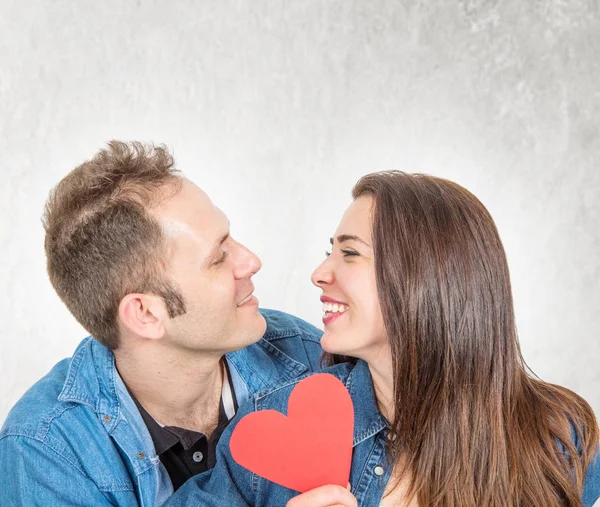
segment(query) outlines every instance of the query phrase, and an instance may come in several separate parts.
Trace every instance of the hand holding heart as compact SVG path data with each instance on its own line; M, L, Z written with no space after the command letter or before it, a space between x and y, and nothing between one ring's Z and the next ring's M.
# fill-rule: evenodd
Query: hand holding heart
M287 416L275 410L265 410L251 413L242 418L233 432L230 442L231 455L237 463L260 476L285 487L303 492L325 485L335 484L345 488L349 479L352 451L354 412L350 396L343 383L332 375L321 373L306 377L296 385L289 398Z
M357 507L358 503L356 498L350 491L350 485L345 489L340 486L327 485L306 492L292 498L286 505L286 507Z

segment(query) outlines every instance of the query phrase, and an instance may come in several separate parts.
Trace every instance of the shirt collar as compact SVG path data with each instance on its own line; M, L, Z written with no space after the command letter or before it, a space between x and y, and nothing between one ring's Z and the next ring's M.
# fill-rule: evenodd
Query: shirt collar
M79 403L89 406L102 417L109 416L115 425L121 411L119 393L124 390L124 385L117 371L113 352L91 336L84 339L78 346L71 359L66 379L59 397L59 401ZM297 361L263 338L257 342L240 350L227 354L228 363L236 370L231 372L234 390L240 404L247 398L238 396L242 386L238 386L240 379L251 396L274 385L299 377L309 371L308 367Z
M188 450L202 438L208 438L203 433L175 426L164 426L157 422L145 409L129 389L128 390L129 394L134 402L149 432L154 444L156 452L159 456L179 442L180 442L184 450ZM219 404L218 419L215 431L227 425L228 421L233 418L237 409L237 404L231 388L231 380L227 363L224 359L222 363L223 371L223 381L222 392ZM226 403L231 406L226 407ZM230 409L231 413L227 413Z
M89 336L80 343L71 359L65 382L58 399L65 402L74 402L90 406L96 413L110 416L115 422L119 415L120 407L118 392L118 385L121 381L115 366L113 352L93 338Z
M362 360L358 360L346 378L345 383L354 405L354 432L353 447L383 430L389 427L389 423L381 414L378 409L370 371L367 363Z
M160 425L144 408L133 395L131 395L149 432L155 447L156 454L160 456L180 441L183 447L186 451L193 446L200 439L206 437L202 433L177 427L165 426Z
M240 350L227 354L227 358L230 364L236 371L235 377L242 377L251 397L262 391L299 377L308 372L308 367L289 356L267 340L261 338L258 342ZM245 401L238 397L238 403ZM236 385L236 395L239 393Z

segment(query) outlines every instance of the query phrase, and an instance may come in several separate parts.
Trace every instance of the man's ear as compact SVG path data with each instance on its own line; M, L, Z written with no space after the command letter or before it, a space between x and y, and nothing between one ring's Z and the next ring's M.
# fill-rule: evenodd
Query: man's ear
M121 324L135 334L142 338L153 339L159 339L163 337L165 333L164 321L168 316L164 303L160 297L149 294L132 293L125 296L121 301L119 307L119 317Z

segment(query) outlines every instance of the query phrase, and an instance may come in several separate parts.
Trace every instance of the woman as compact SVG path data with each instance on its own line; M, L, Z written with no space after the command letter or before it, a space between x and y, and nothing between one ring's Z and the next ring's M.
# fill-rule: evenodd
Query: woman
M518 346L509 275L505 254L493 220L486 209L471 193L456 184L442 179L393 171L366 175L353 189L353 200L332 239L332 252L312 276L313 283L323 290L325 332L321 341L331 367L326 370L341 379L349 389L355 408L355 434L350 485L359 505L464 507L469 506L591 506L600 495L600 468L597 464L598 427L592 410L583 399L566 389L529 376ZM295 496L294 492L253 475L232 460L228 445L231 427L221 440L217 467L208 474L192 480L177 492L172 502L205 505L283 505ZM246 411L271 408L285 412L293 383L266 394ZM309 505L313 491L296 497L289 505Z

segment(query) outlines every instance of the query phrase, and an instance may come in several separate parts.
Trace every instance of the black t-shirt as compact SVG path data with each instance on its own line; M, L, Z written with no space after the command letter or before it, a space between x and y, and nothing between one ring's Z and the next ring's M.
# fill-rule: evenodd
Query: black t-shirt
M133 396L132 397L148 429L154 444L156 452L169 475L175 491L186 481L194 475L207 471L215 466L215 450L221 435L238 408L227 363L224 359L226 378L228 385L224 387L219 406L219 414L217 427L208 439L203 433L172 426L160 426Z

